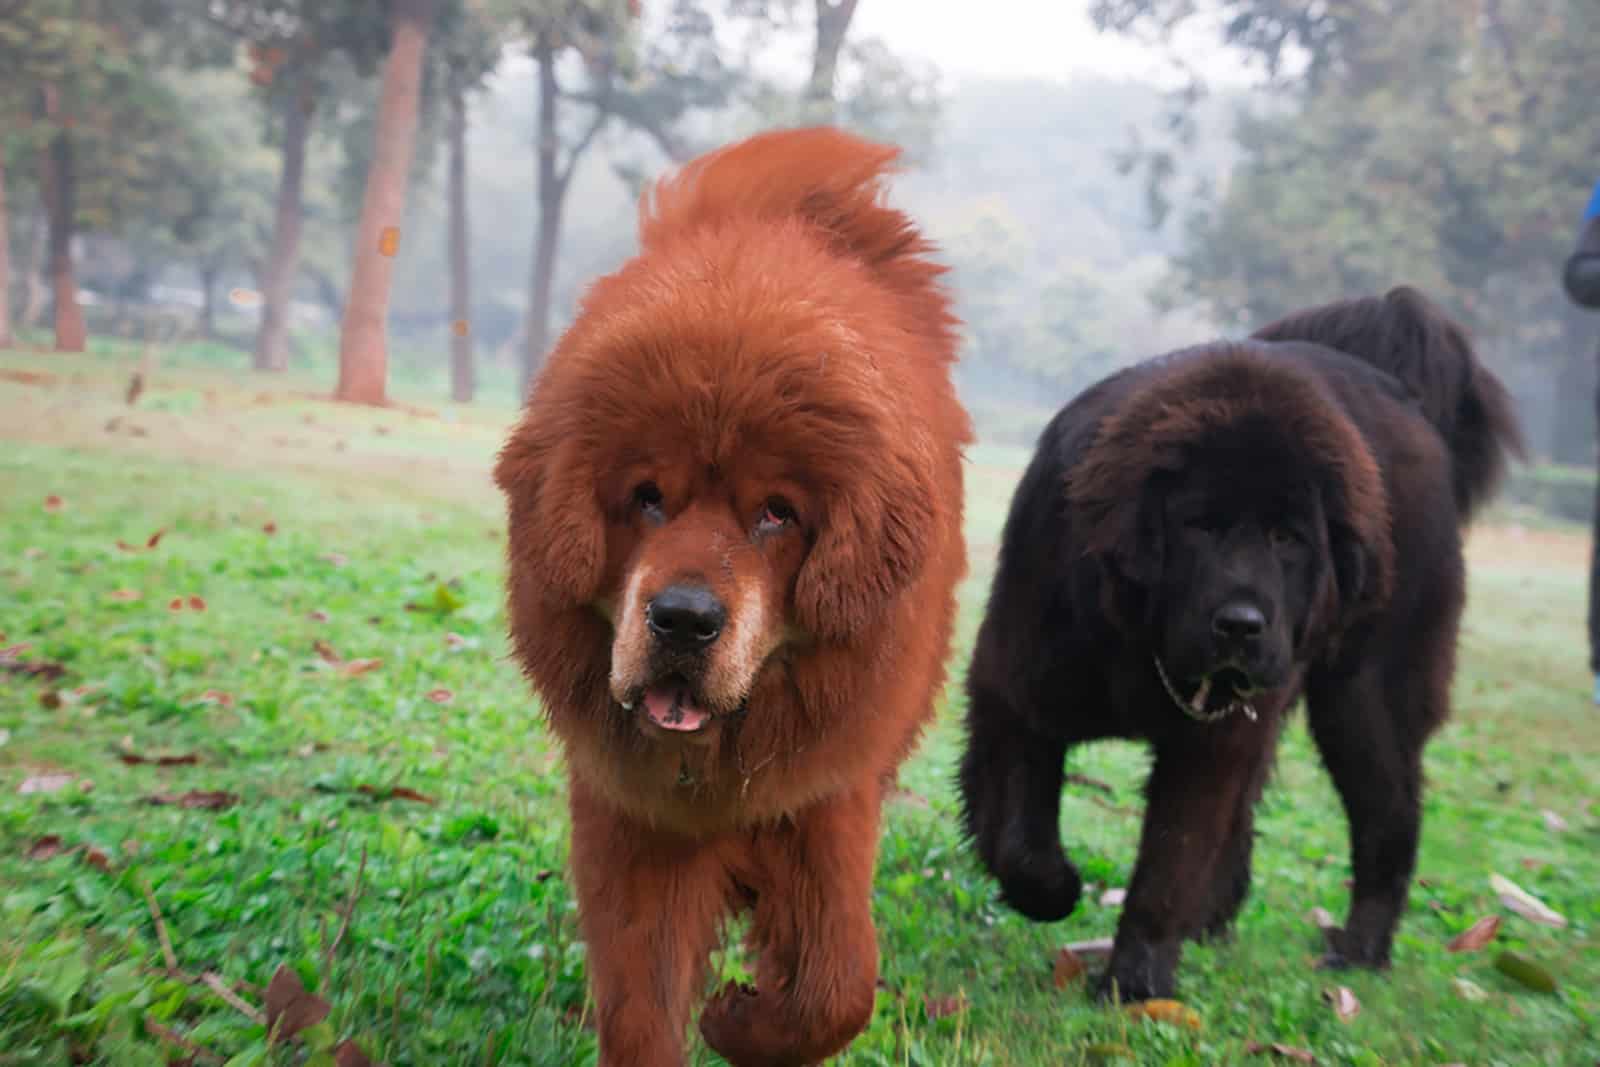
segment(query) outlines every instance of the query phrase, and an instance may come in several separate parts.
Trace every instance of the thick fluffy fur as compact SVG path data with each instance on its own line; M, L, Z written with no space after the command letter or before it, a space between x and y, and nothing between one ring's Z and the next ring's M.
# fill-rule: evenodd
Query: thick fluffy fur
M1464 589L1461 531L1521 442L1511 405L1500 383L1477 362L1462 331L1411 289L1379 298L1328 305L1274 323L1246 342L1208 344L1145 363L1102 381L1065 407L1048 427L1015 496L969 676L968 742L959 775L967 830L1012 907L1042 922L1071 913L1082 886L1061 845L1058 825L1064 754L1076 743L1110 737L1146 740L1154 749L1140 849L1102 991L1130 998L1170 995L1183 940L1226 930L1248 893L1253 815L1285 712L1303 695L1315 741L1346 806L1355 882L1347 921L1329 937L1328 963L1385 966L1412 874L1420 827L1422 749L1446 717ZM1201 723L1178 704L1225 711L1229 688L1245 695L1259 719L1237 713ZM1244 639L1227 622L1240 617L1252 622Z
M907 217L881 203L881 179L897 153L826 128L764 134L693 161L644 202L639 255L594 285L542 372L494 473L509 502L509 617L514 647L569 761L572 864L605 1065L680 1065L685 1028L722 920L736 908L752 908L757 989L723 989L703 1009L701 1032L733 1064L810 1064L838 1051L865 1025L873 1009L877 956L868 903L883 793L929 718L950 642L956 584L964 572L962 448L972 435L949 379L956 327L927 246ZM719 636L701 651L666 648L658 628L662 593L688 587L726 609ZM662 728L658 713L677 700L703 729Z

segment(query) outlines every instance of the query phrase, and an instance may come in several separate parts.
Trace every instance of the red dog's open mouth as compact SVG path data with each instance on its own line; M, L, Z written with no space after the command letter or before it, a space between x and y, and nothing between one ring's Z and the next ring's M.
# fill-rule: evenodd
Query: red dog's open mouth
M691 733L699 731L711 721L711 714L695 703L691 689L682 679L670 677L646 689L642 695L643 709L648 719L658 727L672 732Z

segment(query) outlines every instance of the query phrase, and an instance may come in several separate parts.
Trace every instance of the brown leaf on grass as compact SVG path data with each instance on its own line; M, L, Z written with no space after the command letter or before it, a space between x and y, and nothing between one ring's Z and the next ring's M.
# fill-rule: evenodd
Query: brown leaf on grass
M1179 1001L1167 999L1153 999L1128 1005L1125 1010L1131 1015L1156 1021L1181 1026L1198 1031L1202 1026L1200 1016L1196 1011Z
M198 698L201 703L214 703L224 708L232 708L235 702L234 698L227 692L215 689L207 689Z
M171 599L168 603L167 607L170 612L181 612L185 606L184 598L180 596Z
M27 661L8 658L0 658L0 672L51 681L61 678L65 673L65 665L47 661Z
M352 1039L346 1039L336 1046L333 1054L336 1067L375 1067L374 1063L358 1045Z
M187 597L187 603L190 610L201 612L205 611L207 607L206 601L202 597L192 594Z
M85 849L83 858L86 863L105 873L110 873L112 869L110 858L106 852L96 847L90 846Z
M14 661L22 654L32 648L31 643L19 643L6 647L0 648L0 662L5 662Z
M1544 809L1541 814L1546 828L1553 832L1565 832L1569 828L1565 819L1557 813L1548 809Z
M1057 953L1053 967L1053 982L1056 990L1062 990L1085 977L1087 973L1087 967L1079 956L1068 948L1062 948Z
M17 792L21 795L55 793L65 788L74 781L74 776L70 774L55 773L28 777L20 785Z
M1535 857L1525 857L1519 862L1524 869L1534 872L1541 870L1548 865L1548 861Z
M1114 887L1104 890L1099 899L1099 904L1104 907L1120 907L1126 899L1126 888Z
M327 623L330 619L329 614L325 611L319 609L308 612L308 617L313 621L321 623Z
M447 648L451 650L458 650L466 646L468 642L464 636L454 632L446 632L444 639Z
M118 548L125 552L134 552L154 550L159 544L166 531L163 527L157 530L147 538L143 546L135 545L119 539L116 543Z
M51 494L45 498L43 505L45 511L50 512L56 512L62 510L64 503L63 499L59 495Z
M45 690L39 694L39 702L42 707L49 710L57 710L63 706L63 700L59 692L52 690Z
M430 690L426 695L427 699L434 703L442 705L451 703L454 698L453 692L447 688L440 687Z
M118 760L127 765L136 765L151 764L159 766L170 766L193 765L199 762L196 753L187 753L179 755L147 756L132 751L125 751L118 754Z
M276 523L273 521L267 521L262 527L262 531L268 535L275 535L278 529Z
M306 990L298 974L286 964L280 964L269 984L265 997L265 1008L268 1027L278 1041L285 1041L325 1019L331 1010L331 1004L326 1000Z
M1266 1043L1251 1041L1245 1048L1246 1053L1252 1055L1268 1054L1297 1062L1311 1064L1317 1063L1314 1054L1308 1050L1278 1042Z
M1445 948L1451 953L1478 951L1496 937L1502 921L1498 915L1491 915L1478 920L1468 929L1450 940Z
M136 590L123 588L119 588L107 594L107 598L113 601L120 602L130 602L142 599L142 593Z
M323 661L336 666L342 663L342 659L329 643L318 638L313 644L314 650Z
M66 850L59 835L49 834L36 839L29 847L25 853L27 859L35 861L43 861L60 854Z
M376 669L381 666L384 661L380 658L367 658L347 661L339 666L339 673L347 677L352 677L364 674Z
M146 803L159 806L166 805L176 805L185 809L224 810L236 804L239 798L236 794L225 791L209 791L193 790L183 794L158 793L145 797Z
M929 1021L934 1021L959 1014L965 1011L967 1007L967 1002L963 994L955 994L946 996L924 997L924 1006L925 1014Z
M1307 917L1321 930L1327 930L1336 927L1337 923L1331 913L1319 906L1312 908Z
M1062 948L1080 957L1105 957L1111 954L1114 944L1114 939L1107 937L1069 943Z
M1361 1008L1360 1002L1348 987L1340 986L1335 989L1323 991L1323 1000L1332 1006L1336 1014L1341 1021L1348 1021L1356 1016Z
M383 788L367 784L361 784L356 787L356 791L378 800L391 799L401 799L431 805L435 804L436 800L421 793L406 787Z

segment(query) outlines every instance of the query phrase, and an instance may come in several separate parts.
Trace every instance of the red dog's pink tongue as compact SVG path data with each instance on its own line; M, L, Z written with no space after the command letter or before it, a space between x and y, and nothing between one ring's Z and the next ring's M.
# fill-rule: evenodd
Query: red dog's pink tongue
M645 711L650 720L664 729L685 732L697 731L705 725L709 718L708 713L691 703L687 691L676 687L654 687L644 693Z

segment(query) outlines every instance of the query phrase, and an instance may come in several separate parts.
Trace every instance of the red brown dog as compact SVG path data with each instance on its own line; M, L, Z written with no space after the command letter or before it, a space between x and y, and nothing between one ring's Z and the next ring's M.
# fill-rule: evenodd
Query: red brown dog
M878 960L869 900L884 791L930 717L949 647L956 585L964 573L962 448L972 431L950 381L956 325L926 243L908 217L883 205L880 182L898 151L824 128L764 134L704 156L658 186L642 207L639 255L594 284L542 371L494 472L509 509L509 617L515 651L568 758L572 866L604 1065L681 1065L687 1020L724 918L749 907L757 988L724 988L706 1003L699 1026L708 1044L734 1064L812 1064L842 1049L871 1019Z

